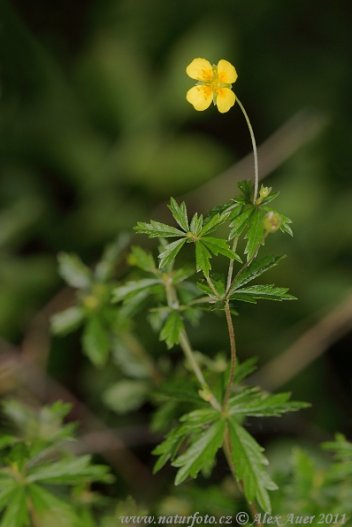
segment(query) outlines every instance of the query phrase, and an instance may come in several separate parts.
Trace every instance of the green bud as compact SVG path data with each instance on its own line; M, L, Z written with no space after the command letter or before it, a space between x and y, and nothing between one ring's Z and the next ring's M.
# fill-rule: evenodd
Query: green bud
M259 196L256 201L256 202L257 205L261 204L264 200L266 198L269 196L272 190L272 187L266 187L262 185L259 192Z
M282 221L279 213L272 211L270 211L266 213L266 214L263 221L264 228L267 233L272 233L276 232L280 228Z

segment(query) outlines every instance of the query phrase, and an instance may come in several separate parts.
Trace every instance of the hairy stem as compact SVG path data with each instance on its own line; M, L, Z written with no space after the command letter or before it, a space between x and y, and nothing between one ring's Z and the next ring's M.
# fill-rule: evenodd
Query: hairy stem
M236 344L235 339L235 335L229 303L228 298L225 302L225 313L230 344L231 359L229 376L224 398L223 403L223 408L226 410L230 396L233 384L237 360Z
M257 199L258 191L259 178L258 161L258 157L257 150L256 141L252 126L248 115L245 109L240 100L239 100L236 95L236 99L239 106L246 121L247 125L251 137L254 159L254 193L253 202L255 203Z

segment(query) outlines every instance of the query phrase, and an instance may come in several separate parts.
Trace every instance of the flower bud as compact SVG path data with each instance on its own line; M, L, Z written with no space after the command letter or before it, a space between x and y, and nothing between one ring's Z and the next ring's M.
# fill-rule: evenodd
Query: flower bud
M272 233L276 232L280 228L282 221L279 213L272 211L270 211L266 213L266 214L263 221L264 228L267 233Z

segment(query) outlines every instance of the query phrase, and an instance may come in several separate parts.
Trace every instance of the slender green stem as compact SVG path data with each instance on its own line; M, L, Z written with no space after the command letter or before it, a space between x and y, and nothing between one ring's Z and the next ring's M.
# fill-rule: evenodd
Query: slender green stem
M258 157L257 150L256 141L252 126L248 115L243 105L236 95L236 99L239 106L246 121L247 125L251 137L254 159L254 193L253 202L255 203L257 199L258 193L259 178L258 161Z
M234 380L237 358L235 335L229 303L228 298L225 302L225 313L230 344L231 359L229 376L224 398L223 403L223 409L226 410L231 393Z
M202 388L206 393L208 398L207 399L213 408L219 411L221 410L221 406L214 395L211 391L208 385L196 359L187 334L186 330L182 330L180 337L180 345L198 381ZM180 308L176 290L173 285L171 277L165 276L164 282L168 306L174 309Z
M231 259L229 265L228 273L227 278L226 290L226 294L228 294L232 284L232 280L234 267L234 259ZM237 236L233 241L232 247L232 251L235 252L237 247L238 240Z

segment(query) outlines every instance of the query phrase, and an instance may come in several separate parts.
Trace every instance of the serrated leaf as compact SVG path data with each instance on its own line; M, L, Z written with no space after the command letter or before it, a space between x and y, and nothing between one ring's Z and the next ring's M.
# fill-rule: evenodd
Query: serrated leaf
M253 183L249 180L243 180L238 182L238 187L242 195L243 200L247 203L251 203L252 202L253 188Z
M242 362L238 363L235 373L234 381L236 385L237 384L241 383L242 381L257 369L257 357L252 357Z
M104 326L98 317L94 317L89 319L84 329L82 340L83 350L84 352L95 366L100 367L105 366L110 350L110 339L108 330Z
M92 280L92 274L91 270L87 267L77 255L65 253L59 253L58 257L59 271L60 276L72 287L80 289L87 289L90 287Z
M12 494L16 491L17 485L16 481L10 476L5 475L2 473L0 473L1 477L0 478L0 512L8 505L11 498Z
M184 329L183 321L181 315L177 311L173 310L168 317L161 331L160 336L160 340L165 341L168 349L171 349L174 345L179 343L181 334Z
M204 243L209 250L216 256L220 254L237 261L242 262L241 258L233 251L230 248L227 241L223 239L212 237L206 236L201 238L202 243Z
M178 237L182 237L186 234L184 232L176 228L163 223L157 221L151 220L150 223L142 222L138 222L134 229L137 233L141 234L145 234L152 238L161 238Z
M230 415L242 415L256 417L278 417L285 413L297 411L310 406L308 403L297 401L290 401L291 394L288 392L276 394L270 394L263 392L258 388L249 388L234 397L230 399Z
M200 241L195 242L196 265L196 271L203 271L204 275L208 276L211 269L211 262L210 262L212 255L208 248Z
M81 324L84 318L84 313L82 309L77 306L73 306L52 316L51 319L51 330L53 334L58 335L65 335L77 329Z
M228 213L217 213L208 218L205 218L204 223L204 225L200 233L201 236L204 236L215 230L215 229L226 221L228 217Z
M236 469L236 474L238 481L242 482L244 493L248 502L252 503L255 499L265 512L271 512L271 504L268 490L276 490L277 486L271 479L265 468L268 464L267 460L263 454L264 450L255 440L234 418L229 421L229 429L233 462Z
M182 229L187 232L189 229L189 225L186 205L184 201L179 205L174 198L171 197L170 202L168 206L175 220Z
M12 492L8 498L7 508L2 518L1 527L22 527L27 526L29 521L27 509L26 498L26 494L25 487L18 485L16 489Z
M245 238L247 239L247 243L245 249L245 253L247 256L247 261L251 261L256 255L260 247L263 243L265 238L265 231L263 222L264 214L263 210L259 208L255 208L255 209L249 220L249 226Z
M253 205L249 205L244 211L239 214L237 213L243 208L236 208L234 212L231 216L233 218L230 224L230 239L232 239L241 236L249 226L249 222L256 209Z
M113 302L119 302L125 300L128 296L138 294L143 290L148 289L158 284L160 284L160 280L156 278L152 278L148 279L144 279L136 281L132 281L128 282L124 285L116 287L112 293L112 298Z
M185 437L186 429L185 425L181 425L171 430L166 437L163 442L158 445L152 452L153 456L154 455L160 456L154 466L153 473L157 472L166 464L169 459L173 459L177 453L178 450Z
M130 253L128 257L128 263L132 266L137 267L144 271L152 273L156 271L156 266L152 254L143 250L140 246L133 246Z
M144 403L149 392L150 386L148 382L141 380L121 380L108 387L103 394L104 403L111 409L120 414L124 414L137 409Z
M179 468L175 480L175 485L178 485L189 477L195 478L201 469L202 470L208 468L213 461L217 452L223 443L225 427L225 421L221 419L211 425L185 452L174 460L172 465Z
M186 242L186 238L183 238L171 243L167 245L165 249L158 256L160 260L159 265L160 268L169 268L173 263L177 255L180 251Z
M198 213L195 213L191 221L190 228L190 230L195 236L199 236L203 227L203 218L202 214L198 215Z
M285 301L288 300L295 300L297 298L287 293L288 289L286 288L277 287L272 284L267 284L265 285L255 285L235 290L231 296L231 300L236 300L254 303L258 300Z
M258 277L264 273L268 270L278 265L279 262L287 256L273 257L275 256L266 256L259 259L254 260L249 266L245 266L242 270L239 271L234 280L231 288L230 293L241 287L246 284Z

